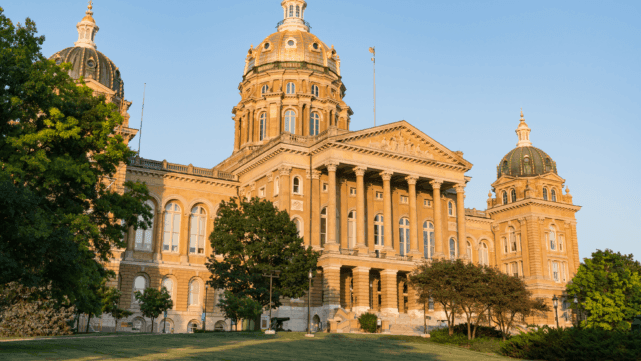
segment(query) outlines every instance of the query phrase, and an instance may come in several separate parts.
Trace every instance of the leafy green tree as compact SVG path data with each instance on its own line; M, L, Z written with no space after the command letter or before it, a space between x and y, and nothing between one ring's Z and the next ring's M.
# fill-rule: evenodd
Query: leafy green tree
M153 288L146 288L143 292L139 291L135 292L135 297L140 304L141 313L146 317L151 318L152 328L152 334L154 331L154 320L167 310L173 307L173 302L169 293L163 286L161 290Z
M626 255L607 249L604 251L598 250L592 254L592 258L586 258L579 268L576 275L567 286L567 294L578 298L579 302L577 305L571 304L572 308L580 307L580 312L586 317L581 322L582 327L599 328L606 330L629 330L636 315L641 314L641 264L633 258L632 254Z
M240 319L255 320L262 314L263 308L259 302L254 300L248 296L238 297L228 291L224 291L224 296L219 299L219 306L225 315L225 317L235 321L236 325Z
M410 277L410 284L418 293L420 303L426 303L431 299L442 307L445 313L448 326L449 335L452 336L454 331L453 328L456 316L462 313L461 305L463 300L464 288L468 285L466 280L461 276L461 272L465 269L465 263L461 260L434 259L429 263L419 265L414 271Z
M105 287L102 293L102 313L111 315L115 321L115 332L117 332L118 325L119 319L126 318L134 314L130 311L126 310L119 307L121 296L122 298L122 293L119 289L111 287Z
M375 314L369 313L365 313L361 315L360 315L358 319L359 323L361 327L365 332L372 333L376 333L377 327L377 322L378 318Z
M40 50L45 38L37 35L35 23L28 18L23 25L14 25L0 7L0 285L14 281L30 287L48 287L53 297L61 303L67 295L72 303L76 297L81 297L88 280L101 280L105 274L101 262L110 259L112 247L125 247L124 235L128 227L149 227L152 214L144 203L149 197L147 187L142 183L125 182L125 192L112 186L117 170L135 154L114 131L123 124L123 118L115 104L107 103L104 96L94 97L92 90L69 77L70 64L57 65L43 56Z
M304 295L308 287L308 273L310 269L315 269L319 255L309 247L305 247L296 227L286 212L277 210L272 203L256 198L249 201L243 201L235 198L227 202L221 203L210 239L214 254L208 260L207 266L213 275L208 284L217 289L225 289L239 299L248 297L256 301L263 307L268 307L270 303L269 296L270 281L262 275L274 270L281 270L280 277L273 280L273 307L280 306L279 297L297 298Z
M494 268L489 267L472 263L456 262L454 272L459 275L461 284L460 299L459 304L463 314L466 319L468 339L474 339L480 322L487 319L486 316L496 292L501 292L493 287L493 283L498 275L498 271Z
M528 317L538 316L542 316L551 309L541 298L533 298L531 293L527 288L525 283L522 279L499 272L496 272L492 282L488 285L492 288L492 297L490 306L492 319L499 327L502 333L503 340L506 340L512 329L516 324L525 324Z

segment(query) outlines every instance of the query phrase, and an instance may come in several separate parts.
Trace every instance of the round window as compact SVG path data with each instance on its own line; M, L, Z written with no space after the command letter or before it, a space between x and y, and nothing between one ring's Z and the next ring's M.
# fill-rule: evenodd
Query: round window
M295 44L296 43L292 40L289 40L288 43L289 46L294 46Z
M269 49L270 47L270 43L265 43L264 45L264 49Z
M313 48L316 50L318 50L319 46L318 43L313 43Z
M96 65L94 60L92 59L91 59L87 61L87 66L91 68L94 68L95 66Z

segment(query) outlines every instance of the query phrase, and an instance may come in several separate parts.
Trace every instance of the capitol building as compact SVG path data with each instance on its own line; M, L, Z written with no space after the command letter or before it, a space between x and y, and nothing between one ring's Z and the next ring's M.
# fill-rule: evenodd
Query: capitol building
M575 213L580 210L561 176L563 165L559 165L544 151L533 146L523 112L514 119L517 146L497 161L496 180L490 184L486 210L465 209L465 192L472 166L460 151L452 151L405 120L365 129L351 129L351 117L356 116L349 106L341 70L339 51L311 33L310 26L304 19L308 4L303 0L284 0L281 4L284 18L275 32L247 51L239 84L240 100L236 105L230 104L234 125L234 147L227 158L212 169L139 158L121 168L116 180L120 186L125 180L146 182L153 198L149 203L155 215L152 229L128 232L126 249L114 249L109 266L119 277L112 283L122 291L121 306L135 313L118 325L118 329L149 331L152 321L143 317L133 296L136 289L167 287L175 304L165 319L156 320L155 331L169 330L179 333L202 327L201 313L207 313L207 329L230 330L231 324L217 306L222 291L205 287L210 275L205 263L212 252L209 240L219 204L233 197L258 197L272 202L279 209L289 213L306 244L321 253L311 291L311 315L314 327L349 333L353 318L365 312L375 313L383 320L384 330L394 333L422 332L425 311L432 327L445 318L437 305L421 305L407 280L417 265L436 258L457 259L498 267L503 272L522 278L535 296L551 300L554 295L560 296L580 264ZM117 131L129 142L138 132L130 126L123 78L136 69L119 69L113 61L96 49L97 26L91 6L77 26L79 37L74 46L55 53L51 59L72 64L71 76L76 79L83 77L88 86L118 106L126 121ZM303 332L307 326L307 296L300 299L285 299L272 315L290 319L283 328ZM558 310L561 324L571 326L569 315L563 307ZM536 322L554 324L554 312ZM113 319L103 316L101 325L114 325ZM105 30L101 41L116 41ZM267 328L267 312L259 326ZM502 129L503 136L510 136L511 129ZM240 327L251 327L246 320Z

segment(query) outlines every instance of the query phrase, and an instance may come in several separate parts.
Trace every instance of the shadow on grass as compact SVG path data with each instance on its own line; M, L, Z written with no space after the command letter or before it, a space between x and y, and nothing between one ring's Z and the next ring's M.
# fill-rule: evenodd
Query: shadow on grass
M261 333L218 333L214 334L195 334L151 336L69 339L62 338L53 340L24 342L12 342L0 344L0 360L106 360L120 358L135 360L262 360L398 360L406 361L417 360L425 361L440 360L493 360L506 359L499 356L479 353L456 347L439 345L421 338L417 338L371 335L341 334L318 334L312 339L305 338L303 333L281 333L275 336L265 335Z

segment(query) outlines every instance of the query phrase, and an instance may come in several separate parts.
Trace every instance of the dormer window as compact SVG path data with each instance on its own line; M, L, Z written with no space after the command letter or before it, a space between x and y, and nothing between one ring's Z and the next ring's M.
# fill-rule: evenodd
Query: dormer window
M87 61L87 66L90 68L95 68L96 64L94 59L92 58Z
M557 201L557 197L555 189L552 189L551 192L551 199L554 203L555 202Z
M311 90L312 95L316 97L319 97L319 87L316 85L312 85Z
M506 161L503 162L502 173L504 174L508 172L508 162Z
M543 198L546 202L548 199L548 192L547 188L543 188Z
M517 198L515 189L512 189L511 192L511 202L516 202Z
M264 45L264 49L267 50L270 48L270 43L265 43Z
M286 94L295 94L296 90L295 84L291 82L287 84L286 89Z
M56 65L60 65L62 63L62 59L59 55L58 57L56 57L55 61Z
M318 50L319 48L319 44L317 43L313 43L313 45L312 45L314 50Z
M530 162L530 158L527 156L525 156L523 161L524 165L524 173L527 174L531 174L532 172L532 167Z
M551 162L550 158L547 158L545 161L545 171L548 172L552 170Z
M264 94L268 92L269 91L269 87L268 85L264 85L261 90L261 94Z

